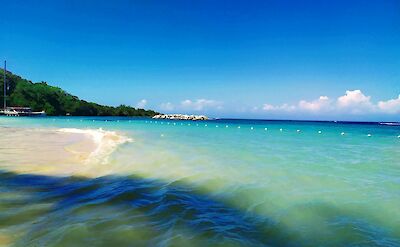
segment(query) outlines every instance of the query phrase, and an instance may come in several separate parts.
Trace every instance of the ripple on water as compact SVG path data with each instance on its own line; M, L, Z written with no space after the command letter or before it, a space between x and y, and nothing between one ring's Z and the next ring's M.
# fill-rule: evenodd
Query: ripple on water
M34 175L18 175L13 173L1 172L0 177L0 227L3 236L9 236L13 232L19 232L18 237L12 241L20 246L32 245L47 246L55 245L60 246L107 246L112 244L123 246L135 245L200 246L208 245L219 246L263 246L267 245L296 246L322 245L328 239L333 246L348 243L363 244L380 242L377 246L386 244L395 246L399 242L382 229L365 221L352 212L344 212L327 204L313 204L301 205L289 208L281 216L281 222L275 222L265 217L257 216L249 212L244 212L230 206L229 202L221 202L205 194L197 193L195 189L178 183L171 184L134 177L123 177L111 176L92 179L71 177L65 178ZM326 225L332 227L324 231L318 230L326 235L315 238L303 236L301 228L294 231L285 222L285 217L294 220L311 214L314 220L303 227L309 229Z
M35 175L18 175L11 173L1 173L1 190L17 195L27 195L0 202L0 207L5 209L0 213L1 227L9 231L17 228L24 234L16 240L16 244L25 245L66 245L83 246L89 243L96 245L139 243L167 244L173 246L197 245L246 246L244 245L260 246L278 241L284 241L283 232L282 236L266 237L266 231L276 231L276 227L265 219L245 214L221 202L216 201L206 195L197 194L188 188L161 183L156 181L136 178L118 177L105 177L93 179L67 178L59 178Z

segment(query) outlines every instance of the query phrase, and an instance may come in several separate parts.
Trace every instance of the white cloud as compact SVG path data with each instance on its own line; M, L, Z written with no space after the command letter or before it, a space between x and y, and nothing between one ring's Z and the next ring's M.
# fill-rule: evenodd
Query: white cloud
M315 100L310 102L303 100L302 100L298 103L298 107L301 111L302 110L314 112L318 112L324 110L329 110L330 106L331 103L329 98L326 96L320 96L319 98Z
M301 114L328 114L334 116L335 114L344 115L378 114L400 114L400 94L397 98L384 101L380 101L376 103L372 102L371 96L365 95L361 90L357 89L355 90L347 90L344 95L342 95L336 98L331 98L327 96L321 96L314 100L301 100L293 104L283 103L285 104L275 105L267 103L260 106L240 106L236 108L236 112L250 112L255 113L268 112L272 114L286 113ZM170 112L175 111L182 113L186 113L219 110L225 108L222 102L209 99L197 99L195 100L187 99L177 103L166 102L159 106L160 111Z
M262 108L263 110L268 111L272 111L276 109L276 107L270 104L264 104Z
M262 108L265 111L288 111L288 112L296 110L296 107L292 105L286 104L287 103L278 106L276 106L269 104L264 104Z
M223 103L219 101L207 99L200 99L194 100L186 99L176 104L169 102L164 103L160 104L159 109L162 111L170 112L173 111L181 111L181 113L189 113L193 111L198 111L196 112L211 110L221 110L223 107Z
M148 103L146 99L143 99L139 101L136 105L137 108L144 108L147 104Z
M299 101L297 105L291 105L286 103L281 105L276 106L269 104L264 104L262 108L262 110L267 111L287 111L285 112L299 111L318 112L323 110L327 110L331 109L331 100L326 96L321 96L317 99L312 101L308 101L304 100Z
M378 102L378 106L379 110L385 113L393 114L400 113L400 94L397 99L392 99L385 101L380 101Z
M278 112L276 111L286 112L299 111L297 112L320 113L352 114L382 113L387 114L393 114L400 113L400 94L397 99L392 99L385 101L380 101L375 105L371 100L371 96L367 96L360 90L347 90L344 95L337 98L336 101L330 99L326 96L321 96L317 99L312 101L300 100L298 104L292 105L286 104L278 105L264 104L261 109L264 111L270 111Z
M324 109L329 109L330 107L330 101L328 97L326 96L320 96L319 99L309 102L304 100L298 101L300 102L296 105L291 105L286 103L284 104L275 106L270 104L264 104L262 108L262 110L267 111L283 111L287 112L298 111L303 111L316 112L320 111Z
M375 107L370 100L372 98L369 96L367 96L363 94L361 90L347 90L345 95L341 96L337 99L337 108L341 108L347 112L353 113L355 114L366 113L374 110Z
M187 99L187 100L182 101L180 105L183 109L189 110L200 111L207 109L222 109L222 103L218 101L213 100L203 99L191 100Z
M251 110L252 112L256 112L260 109L259 108L258 106L254 106Z
M160 106L160 109L166 111L171 111L175 109L174 105L172 103L168 102L164 103L163 102Z

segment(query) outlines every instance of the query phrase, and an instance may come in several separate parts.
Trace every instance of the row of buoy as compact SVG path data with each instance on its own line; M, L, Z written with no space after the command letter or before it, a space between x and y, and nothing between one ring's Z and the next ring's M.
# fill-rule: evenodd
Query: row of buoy
M145 121L145 123L153 123L153 122L157 124L159 122L157 121ZM342 132L339 134L343 136L347 134L345 132ZM368 137L372 137L372 134L368 133L370 134L365 135ZM301 133L301 130L299 129L296 130L297 133ZM318 134L322 134L322 131L320 130L317 131ZM250 130L254 130L254 126L250 127ZM221 127L219 125L215 125L216 129L217 128ZM225 128L229 128L230 127L229 125L225 125ZM283 128L280 128L279 131L282 132L283 132ZM208 124L204 124L204 127L208 127ZM167 121L167 125L169 125L172 123L168 122ZM187 126L191 126L191 123L188 123ZM241 129L241 126L237 126L238 129ZM269 130L267 129L269 128L264 128L265 131ZM177 125L178 124L174 122L173 125ZM196 126L200 126L197 122L196 125ZM116 120L116 122L120 122L120 120ZM160 124L164 124L164 122L160 122ZM182 126L185 124L181 123L180 125ZM70 120L71 119L67 119L68 123ZM80 122L84 121L81 118ZM97 121L93 119L92 122L93 122ZM400 138L400 135L398 135L397 138ZM105 121L106 122L108 122L107 118ZM57 119L53 119L54 122ZM132 122L132 120L127 121L130 122Z
M347 134L345 132L342 132L339 134L343 136ZM322 131L320 130L318 130L317 134L322 134ZM299 129L297 129L296 132L299 133L302 131ZM372 134L367 134L367 137L372 137ZM146 121L146 123L153 123L153 121ZM283 132L283 129L281 128L278 130L281 132ZM250 127L250 130L254 130L254 127ZM225 125L225 128L228 128L229 126L230 125ZM207 123L206 125L205 123L204 127L208 127ZM217 128L219 128L219 125L214 126ZM267 129L269 128L264 128L265 131L269 130ZM242 127L240 126L236 127L239 129ZM190 122L187 126L191 126ZM168 126L170 123L171 122L167 122ZM156 121L154 121L154 123L159 123ZM399 138L400 138L400 135L396 137ZM176 123L173 123L173 125L176 125ZM181 123L181 126L183 126L183 123ZM199 124L196 124L196 126L199 126ZM162 124L163 124L163 122L159 122Z

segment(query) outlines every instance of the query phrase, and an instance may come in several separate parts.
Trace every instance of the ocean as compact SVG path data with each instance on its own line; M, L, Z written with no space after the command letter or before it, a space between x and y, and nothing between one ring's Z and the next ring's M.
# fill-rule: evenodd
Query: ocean
M0 117L0 246L278 246L400 246L400 126L395 123L368 123L246 120L226 119L196 122L188 121L155 120L147 118L99 117L59 117L25 118Z

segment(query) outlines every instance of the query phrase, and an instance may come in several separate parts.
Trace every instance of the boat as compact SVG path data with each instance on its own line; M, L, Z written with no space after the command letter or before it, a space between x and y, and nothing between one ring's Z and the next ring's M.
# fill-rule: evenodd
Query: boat
M44 116L47 114L43 111L37 112L31 111L33 110L29 107L6 107L5 110L0 111L1 116L2 115L11 116Z
M6 67L6 61L4 61L4 90L3 88L4 95L3 100L4 98L3 106L3 110L0 110L0 115L13 116L44 116L46 115L45 111L35 112L29 107L7 107L7 101L6 103L7 93L6 72L7 72Z

